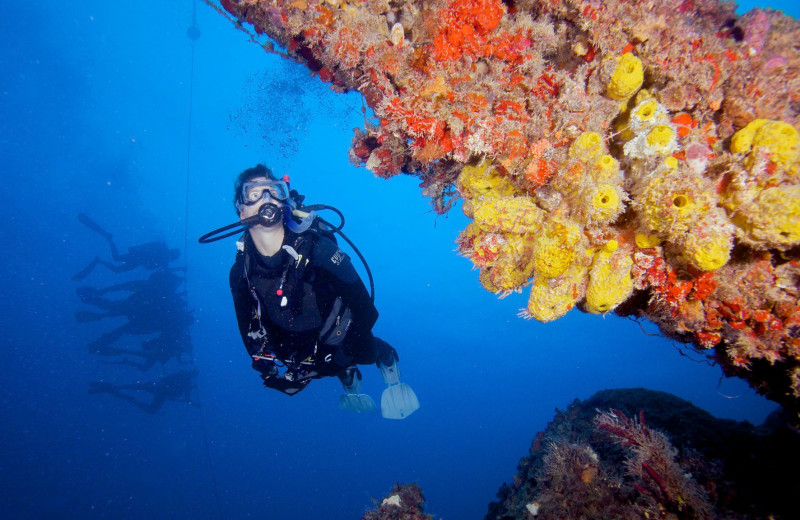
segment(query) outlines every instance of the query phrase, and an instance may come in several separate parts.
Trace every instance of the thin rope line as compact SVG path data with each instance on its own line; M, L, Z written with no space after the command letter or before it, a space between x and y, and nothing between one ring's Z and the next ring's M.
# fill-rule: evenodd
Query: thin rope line
M188 272L189 214L191 167L191 143L193 111L194 72L195 60L195 46L196 40L199 36L199 31L196 20L196 0L192 1L192 23L190 30L195 29L198 33L189 35L191 42L190 80L189 103L187 126L186 176L184 231L184 250L185 294L188 302ZM210 450L209 438L205 421L205 415L201 406L200 411L201 427L205 451L210 471L219 518L224 519L223 511L215 472ZM200 394L199 385L196 386L198 402L202 402ZM196 359L192 355L192 365Z
M185 229L184 238L184 264L185 272L188 277L188 240L189 230L188 226L189 208L190 174L191 166L190 162L191 154L191 133L193 109L193 94L194 72L195 50L195 40L191 40L191 47L190 84L188 117L187 128L187 142L186 165L186 182L185 205L185 220L184 225ZM196 27L195 17L193 12L193 23L192 27Z

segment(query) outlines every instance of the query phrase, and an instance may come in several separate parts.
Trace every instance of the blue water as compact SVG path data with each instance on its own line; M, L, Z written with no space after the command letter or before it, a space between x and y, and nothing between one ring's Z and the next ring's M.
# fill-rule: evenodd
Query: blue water
M443 218L432 213L413 178L381 180L347 163L347 151L353 128L363 124L359 97L333 94L297 65L264 52L217 14L198 1L197 22L203 34L194 47L193 101L190 114L192 1L78 2L6 0L0 6L0 167L2 171L2 342L0 364L0 518L22 518L357 519L397 482L417 481L426 492L428 512L445 519L481 519L499 486L512 477L534 434L551 418L555 409L605 388L640 386L671 392L721 417L760 423L775 407L738 380L721 378L720 371L664 339L643 334L639 324L609 315L604 318L575 313L548 325L516 318L527 294L499 300L481 288L469 261L456 255L454 240L467 221L458 210ZM337 205L348 217L345 229L371 263L381 317L375 331L399 350L404 378L419 394L422 408L404 422L338 411L339 381L321 379L293 399L261 387L238 336L226 278L236 250L232 240L199 246L195 238L234 219L230 192L234 175L260 161L289 176L308 201ZM147 276L143 270L118 276L98 268L81 285L69 279L96 255L109 257L106 241L77 222L82 211L113 233L120 249L159 238L186 251L188 302L196 321L191 330L200 406L168 401L154 416L110 395L88 395L89 381L128 383L156 379L161 367L145 372L104 363L85 346L119 322L75 323L74 312L86 308L75 295L78 285L103 286ZM377 398L383 386L377 369L365 367L364 388ZM797 17L800 7L788 1L771 4Z

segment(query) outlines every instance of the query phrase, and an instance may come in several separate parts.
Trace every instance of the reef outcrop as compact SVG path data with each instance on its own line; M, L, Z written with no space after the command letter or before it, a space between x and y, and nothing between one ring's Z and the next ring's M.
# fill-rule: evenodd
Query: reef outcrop
M382 499L380 503L375 502L375 508L367 511L361 520L433 520L433 515L425 514L424 509L425 500L423 496L422 491L416 483L406 484L396 483L390 494Z
M586 312L642 316L657 324L665 335L713 354L727 374L741 376L770 398L784 405L800 423L800 92L800 23L774 10L754 10L738 17L733 3L703 0L629 2L500 0L220 0L221 7L266 50L291 55L338 91L359 91L373 115L354 133L350 159L378 176L416 175L437 212L447 212L458 198L471 222L458 239L459 251L479 268L481 285L499 295L528 289L529 299L524 315L547 323L577 307Z
M512 483L501 487L497 501L490 505L485 520L511 520L589 518L722 519L793 518L800 486L792 474L800 461L796 447L798 433L785 427L785 418L771 416L765 424L758 427L742 422L719 419L673 395L644 389L603 390L584 401L575 400L565 411L558 411L545 430L535 435L529 454L521 460Z

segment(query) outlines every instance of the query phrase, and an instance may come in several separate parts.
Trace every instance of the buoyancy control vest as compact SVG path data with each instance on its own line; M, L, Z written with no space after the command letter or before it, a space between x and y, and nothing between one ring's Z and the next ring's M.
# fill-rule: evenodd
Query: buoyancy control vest
M289 379L332 375L347 364L336 356L352 322L352 312L347 308L331 286L318 278L320 274L313 266L314 251L319 242L329 239L312 232L297 234L287 231L287 238L281 252L273 257L262 257L248 238L244 237L240 251L244 277L255 307L247 336L254 342L247 347L256 364L259 360L284 363Z

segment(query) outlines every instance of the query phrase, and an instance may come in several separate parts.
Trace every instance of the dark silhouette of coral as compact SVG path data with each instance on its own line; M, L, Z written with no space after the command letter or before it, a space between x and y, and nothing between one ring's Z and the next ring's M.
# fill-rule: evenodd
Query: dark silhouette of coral
M786 426L786 415L775 414L762 426L716 418L688 402L669 394L643 389L604 390L584 401L575 400L565 411L558 411L545 430L534 437L529 454L520 461L513 483L503 485L498 493L499 501L490 504L486 520L574 519L629 518L712 518L719 519L794 518L800 483L794 476L800 460L797 449L798 433Z

